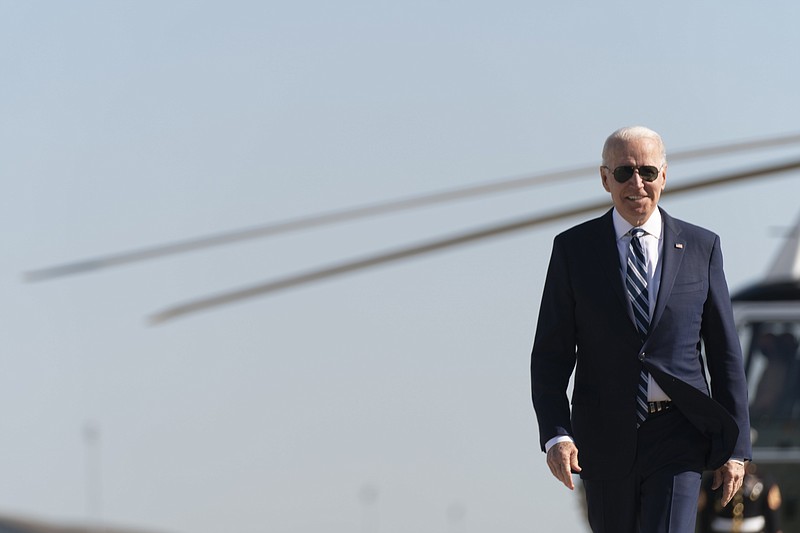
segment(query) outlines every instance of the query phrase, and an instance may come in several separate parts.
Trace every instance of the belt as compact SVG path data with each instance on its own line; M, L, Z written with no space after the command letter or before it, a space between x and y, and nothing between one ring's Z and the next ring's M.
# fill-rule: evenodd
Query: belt
M648 413L651 414L660 413L672 409L673 407L672 401L668 400L663 401L648 402Z

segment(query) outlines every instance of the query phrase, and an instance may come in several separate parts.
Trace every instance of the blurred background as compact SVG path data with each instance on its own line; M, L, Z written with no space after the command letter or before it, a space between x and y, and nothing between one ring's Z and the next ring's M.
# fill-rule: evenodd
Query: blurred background
M43 282L25 283L23 273L36 268L312 214L514 177L599 164L603 139L621 125L645 124L662 134L669 152L800 132L797 2L550 3L513 1L359 1L0 1L0 144L2 261L0 267L0 513L50 522L183 533L522 532L584 530L579 499L550 476L540 449L529 389L529 355L552 237L588 216L562 220L511 235L198 313L153 328L145 317L170 305L455 232L608 199L596 171L555 183ZM800 178L796 172L671 198L670 186L799 155L790 147L670 164L662 208L721 234L729 284L734 291L762 276L800 212Z

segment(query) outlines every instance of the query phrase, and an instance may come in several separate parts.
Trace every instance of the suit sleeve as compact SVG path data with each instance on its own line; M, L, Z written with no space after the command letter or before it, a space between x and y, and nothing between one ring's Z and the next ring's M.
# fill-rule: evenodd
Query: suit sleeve
M570 284L568 264L563 239L557 237L554 242L541 302L531 358L531 375L532 397L539 428L540 445L543 451L546 442L556 436L571 435L570 412L567 388L576 360L575 350L576 342L574 310L574 299Z
M723 270L723 259L718 236L714 242L709 263L709 293L704 307L701 334L703 338L706 354L706 360L711 382L712 397L724 407L735 420L739 428L739 436L732 457L750 459L752 455L750 440L749 412L746 381L744 373L742 352L732 311L729 293Z

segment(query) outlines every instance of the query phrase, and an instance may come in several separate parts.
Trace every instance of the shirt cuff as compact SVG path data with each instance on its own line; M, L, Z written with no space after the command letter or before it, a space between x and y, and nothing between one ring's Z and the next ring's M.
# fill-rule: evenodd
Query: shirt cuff
M556 444L560 442L574 442L573 438L567 435L561 435L556 437L552 438L545 443L545 453L549 452L549 449Z

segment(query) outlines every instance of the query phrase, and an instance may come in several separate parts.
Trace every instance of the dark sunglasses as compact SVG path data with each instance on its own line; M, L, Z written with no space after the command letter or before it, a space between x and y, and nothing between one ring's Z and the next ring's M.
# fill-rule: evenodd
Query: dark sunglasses
M634 166L625 165L616 167L612 172L615 179L618 183L623 183L630 179L637 170L643 181L652 182L658 178L661 168L649 165L636 167ZM606 165L602 167L611 170Z

